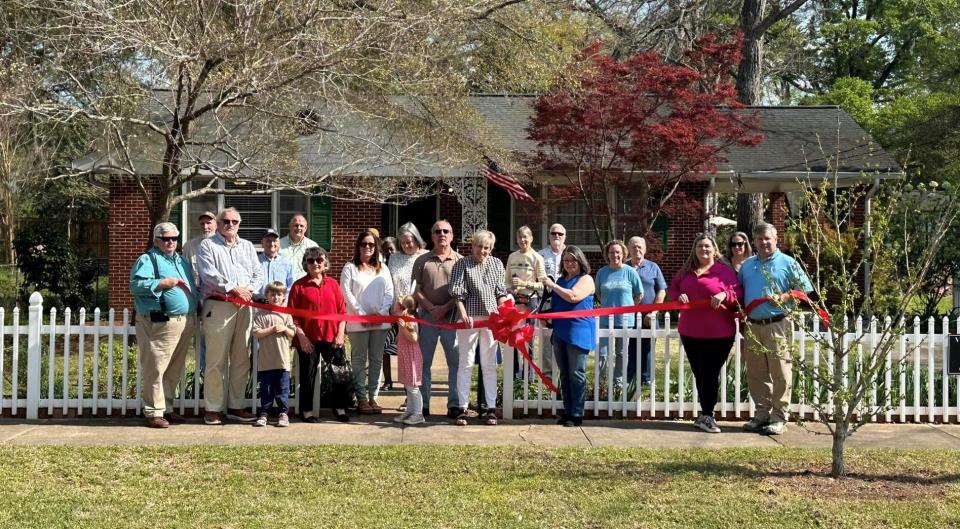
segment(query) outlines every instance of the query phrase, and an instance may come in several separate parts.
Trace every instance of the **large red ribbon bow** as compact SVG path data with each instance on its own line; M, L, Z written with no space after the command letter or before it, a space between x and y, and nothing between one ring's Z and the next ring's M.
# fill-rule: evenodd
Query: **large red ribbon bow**
M498 308L498 312L491 315L488 321L490 329L495 339L499 342L504 343L516 349L548 389L553 392L559 391L550 377L546 376L533 360L526 345L534 338L534 327L524 322L530 314L517 309L512 300L506 299Z

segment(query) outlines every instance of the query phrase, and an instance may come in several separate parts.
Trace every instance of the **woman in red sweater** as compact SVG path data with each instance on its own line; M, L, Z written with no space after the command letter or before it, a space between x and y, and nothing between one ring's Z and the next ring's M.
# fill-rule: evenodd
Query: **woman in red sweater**
M345 322L294 317L294 321L297 328L295 344L298 351L299 376L298 407L297 411L305 422L316 423L318 419L313 407L313 396L319 361L321 355L327 363L332 360L333 350L343 348L345 339ZM320 315L333 314L346 314L345 301L337 281L324 273L330 268L326 252L322 248L314 247L306 250L303 257L302 265L307 274L292 285L288 298L288 306L295 309L308 310ZM332 407L335 417L342 422L346 422L349 418L346 412L347 402L335 402Z
M720 370L727 359L735 339L736 327L733 313L726 309L735 305L744 294L736 274L728 265L721 261L716 242L712 236L704 234L697 237L689 258L674 277L669 290L670 297L682 303L710 299L710 308L681 310L678 330L694 376L701 408L701 413L694 425L708 433L719 433L720 429L714 418L714 410L718 397Z

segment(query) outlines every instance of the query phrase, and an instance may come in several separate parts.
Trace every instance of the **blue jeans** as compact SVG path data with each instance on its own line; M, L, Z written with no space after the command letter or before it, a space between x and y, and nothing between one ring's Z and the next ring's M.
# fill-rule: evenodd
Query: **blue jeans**
M554 334L552 341L556 363L559 370L562 400L566 416L571 417L582 417L584 412L584 405L586 394L586 367L589 351L559 339Z
M277 404L279 413L287 413L290 387L290 372L283 369L272 369L258 372L257 376L259 384L261 413L269 413L274 404Z
M419 327L419 335L418 342L422 353L423 363L421 394L423 395L425 415L429 410L430 399L432 388L432 375L431 371L438 340L443 349L448 369L448 390L447 409L458 407L457 386L457 374L459 366L459 359L456 336L456 330L440 328L424 325ZM428 312L420 310L417 315L422 319L429 321L435 321Z

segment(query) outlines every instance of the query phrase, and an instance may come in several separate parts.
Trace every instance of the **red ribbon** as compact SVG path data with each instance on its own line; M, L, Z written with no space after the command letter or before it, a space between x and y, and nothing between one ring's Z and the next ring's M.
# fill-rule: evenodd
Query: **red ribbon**
M684 303L676 301L619 307L613 307L554 313L532 313L520 311L509 298L498 307L498 311L485 320L477 323L473 328L489 328L495 339L516 349L548 389L553 392L559 392L551 378L546 376L533 360L526 345L531 341L535 332L533 327L525 322L529 320L543 320L566 319L664 311L711 308L711 299L697 300ZM372 324L392 324L403 321L445 329L470 329L465 323L444 323L429 321L410 316L364 315L346 314L318 314L311 311L248 301L234 296L211 296L218 300L292 315L299 318L338 322L342 321ZM816 309L820 318L829 326L829 316L822 308L816 307L805 293L791 289L791 295ZM759 305L772 300L765 297L753 301L740 313L731 313L732 317L744 317ZM730 310L722 305L718 310Z
M805 292L798 290L789 290L787 293L793 297L805 303L817 312L819 318L823 321L825 328L829 328L830 320L830 315L825 310L814 303ZM763 297L753 300L742 312L741 316L744 320L754 309L767 302L777 304L776 299L769 297Z

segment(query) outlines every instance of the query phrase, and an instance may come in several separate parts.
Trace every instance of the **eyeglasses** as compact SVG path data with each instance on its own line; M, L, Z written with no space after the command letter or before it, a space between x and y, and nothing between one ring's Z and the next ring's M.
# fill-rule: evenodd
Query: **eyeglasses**
M358 247L365 248L376 248L376 244L372 242L362 242L358 244Z
M225 225L239 225L240 221L241 220L235 219L221 219L221 223Z
M553 236L563 236L566 234L562 232L550 232L550 235Z
M746 243L744 242L730 242L729 245L729 247L733 248L734 247L745 247Z
M304 261L309 265L320 264L324 263L325 260L324 256L319 258L308 258Z
M441 235L450 234L452 230L444 229L434 229L432 234Z
M155 237L159 240L165 243L177 242L179 238L178 236L173 236L171 237Z

